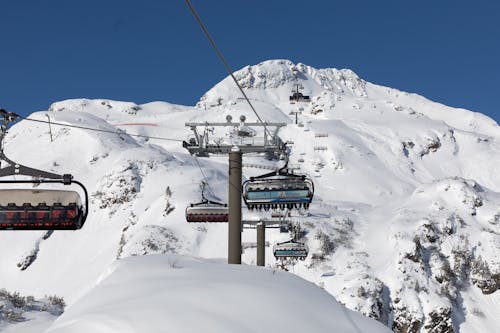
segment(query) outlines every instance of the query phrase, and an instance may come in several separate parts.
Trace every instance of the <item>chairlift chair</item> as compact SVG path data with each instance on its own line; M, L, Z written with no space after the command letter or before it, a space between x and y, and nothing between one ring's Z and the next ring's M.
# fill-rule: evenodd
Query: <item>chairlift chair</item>
M308 248L306 244L294 241L295 240L288 240L290 241L282 242L278 243L273 246L273 253L276 259L296 259L305 260L308 254Z
M289 171L286 164L284 167L274 172L251 178L243 183L242 187L243 191L243 198L245 203L249 209L283 209L298 209L302 207L307 209L312 200L314 193L314 185L311 179L303 175L294 174Z
M217 202L208 200L202 200L201 202L197 203L190 204L186 209L186 222L228 222L228 211L227 204Z
M20 115L0 109L0 116L3 117L0 130L0 163L5 162L9 165L0 169L0 184L8 186L7 188L0 188L0 230L76 230L81 228L85 223L88 213L88 193L83 184L73 179L73 175L67 174L60 175L28 167L14 162L5 156L3 149L3 140L5 136L8 124L15 121ZM42 184L61 184L65 186L76 184L84 195L84 200L76 190L69 190L38 188ZM32 179L2 179L14 176L25 176L32 177ZM27 188L28 184L32 186Z
M202 200L197 203L193 203L186 207L185 213L187 222L228 222L229 216L227 204L222 203L206 199L205 194L205 188L207 184L203 181L201 185L202 196Z
M306 96L302 94L299 90L299 89L303 89L303 86L299 84L295 84L295 90L292 90L292 94L289 98L290 102L292 103L293 101L302 102L310 102L310 96Z

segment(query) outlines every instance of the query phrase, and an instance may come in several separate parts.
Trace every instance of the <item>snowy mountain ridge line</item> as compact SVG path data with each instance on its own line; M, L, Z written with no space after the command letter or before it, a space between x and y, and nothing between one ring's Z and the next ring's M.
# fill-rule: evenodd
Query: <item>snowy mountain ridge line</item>
M450 108L421 97L365 82L350 71L322 70L281 60L272 60L236 72L238 79L248 81L246 91L262 117L268 121L289 123L279 134L284 141L292 141L290 163L297 165L315 181L315 198L309 211L291 217L300 239L308 244L311 254L306 261L287 266L290 271L321 286L347 307L379 320L396 332L490 332L497 331L500 278L500 175L497 170L500 162L499 128L490 118L469 111ZM41 297L45 294L56 294L64 297L70 307L92 290L98 277L119 258L156 253L173 253L210 258L225 258L227 250L227 225L186 224L184 214L186 204L200 200L199 184L203 177L195 161L179 143L130 137L126 134L92 133L80 129L53 127L54 142L50 142L48 126L22 121L9 129L5 154L20 163L59 173L71 172L88 187L92 204L88 221L82 230L72 233L28 233L5 232L0 234L0 285L7 289ZM242 113L251 122L255 118L230 81L225 79L207 92L195 108L160 102L142 104L104 100L77 99L53 103L49 112L38 112L29 117L46 120L46 113L55 121L153 136L184 139L192 133L183 125L187 122L222 121L230 114L237 120ZM199 158L217 199L225 200L227 191L227 157ZM288 240L290 235L268 230L266 236L271 246L265 249L268 265L275 266L271 248L274 242ZM311 103L290 104L289 97L296 84L302 84L304 95L311 95ZM251 164L280 165L257 156L246 156L244 162ZM255 249L246 247L242 260L249 264L255 263ZM242 236L245 243L255 242L255 231L245 230ZM259 169L244 169L245 178L267 172ZM215 130L212 137L226 139L228 132ZM244 210L244 216L250 218L266 214ZM303 109L296 126L291 112ZM40 276L52 276L40 282ZM143 123L157 126L132 125Z
M498 136L498 124L492 119L480 113L472 112L467 110L448 107L442 104L433 102L419 95L405 92L392 88L376 85L363 80L350 69L343 69L339 70L334 68L317 69L301 63L295 64L289 60L281 59L265 61L253 66L247 66L234 73L240 84L247 89L247 94L252 98L252 90L267 90L265 93L268 101L276 102L277 98L281 103L286 101L293 85L289 83L300 83L304 86L303 95L312 95L313 102L326 98L337 100L343 96L353 97L357 101L381 101L392 104L395 109L399 111L406 109L415 109L429 117L442 120L459 129L467 130L471 129L475 132L484 131ZM239 98L238 91L231 87L232 83L228 76L202 96L196 106L201 108L219 103L218 97L225 96L233 98ZM440 108L439 113L429 112L429 109L435 109ZM279 97L273 90L280 92ZM431 107L425 109L426 104Z

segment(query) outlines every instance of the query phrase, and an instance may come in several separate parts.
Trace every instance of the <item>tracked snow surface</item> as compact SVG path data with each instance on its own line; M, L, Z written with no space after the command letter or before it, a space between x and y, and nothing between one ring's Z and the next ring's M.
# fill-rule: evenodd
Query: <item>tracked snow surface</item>
M15 161L49 171L72 174L87 186L91 197L89 218L83 229L73 232L21 232L5 231L0 233L0 288L39 298L54 294L65 298L66 311L47 332L119 331L136 332L147 330L140 318L151 321L151 332L171 317L171 325L191 324L196 315L203 317L203 327L211 327L210 317L231 319L235 327L258 333L249 323L258 301L251 294L267 296L262 308L275 318L264 322L275 331L300 331L300 323L317 320L319 325L329 322L318 307L331 311L333 320L341 317L340 308L319 289L323 289L348 308L378 320L395 332L500 332L500 171L500 129L494 121L479 113L448 107L416 95L368 83L349 70L318 69L284 60L273 60L239 70L235 75L265 121L289 123L280 133L282 140L290 142L290 163L311 176L315 183L315 198L309 210L293 214L294 231L311 249L307 260L286 264L288 271L318 285L318 289L278 271L279 282L271 281L276 264L271 252L273 243L290 239L290 235L271 228L266 233L267 270L249 267L229 268L217 262L191 258L226 258L227 248L227 224L186 224L183 211L188 203L200 200L199 185L203 177L194 158L178 142L132 137L131 133L185 140L191 133L184 122L225 121L226 115L257 121L228 77L203 95L195 107L156 102L140 105L120 101L76 99L54 103L48 111L33 113L30 118L54 121L115 131L122 130L121 135L52 126L53 143L46 124L22 121L11 128L6 138L5 154ZM198 158L209 181L213 199L227 200L227 157ZM249 265L255 264L255 230L243 230L243 261ZM244 166L278 167L282 161L271 161L259 156L245 156ZM289 97L296 84L303 85L302 93L311 97L311 102L290 104ZM156 308L173 309L176 303L159 299L173 291L183 311L176 317ZM28 321L7 325L8 319L0 316L0 330L27 332ZM223 290L225 296L216 302L224 311L207 306L209 298L196 296ZM244 315L235 307L230 295L232 287L243 295ZM228 133L219 129L209 135L214 142L228 141ZM287 302L303 293L314 295L292 308ZM244 178L268 172L264 169L244 168ZM243 210L244 218L256 218L267 213ZM47 315L37 321L48 327L55 316ZM174 270L167 262L177 260L183 268ZM298 125L290 112L301 110ZM150 254L168 255L123 259ZM348 325L341 332L356 332ZM297 283L297 295L289 295ZM211 326L222 331L229 327ZM217 284L229 284L225 290ZM164 322L154 316L165 316Z

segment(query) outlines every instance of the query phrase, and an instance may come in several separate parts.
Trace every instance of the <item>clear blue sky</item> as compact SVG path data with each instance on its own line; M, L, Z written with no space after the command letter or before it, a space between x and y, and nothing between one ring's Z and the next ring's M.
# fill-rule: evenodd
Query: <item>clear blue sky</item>
M424 0L420 1L382 0L335 1L319 0L296 1L264 0L241 1L217 0L207 1L191 0L234 69L268 59L283 58L320 68L325 67L349 68L368 81L423 95L435 101L484 113L500 122L499 92L500 86L500 1ZM22 114L45 109L54 101L71 98L107 98L142 103L159 100L193 106L204 92L227 75L182 0L84 0L6 0L0 2L0 106Z

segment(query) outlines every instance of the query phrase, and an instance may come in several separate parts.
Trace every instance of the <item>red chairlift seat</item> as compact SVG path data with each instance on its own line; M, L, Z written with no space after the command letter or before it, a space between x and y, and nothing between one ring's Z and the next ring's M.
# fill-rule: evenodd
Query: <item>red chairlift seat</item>
M205 182L201 182L201 194L202 200L197 203L192 203L187 206L185 211L186 221L189 222L228 222L229 216L227 204L222 203L206 199L205 194L205 189L208 184Z
M228 222L228 211L227 204L224 204L207 200L205 200L199 203L191 204L186 208L186 222Z

